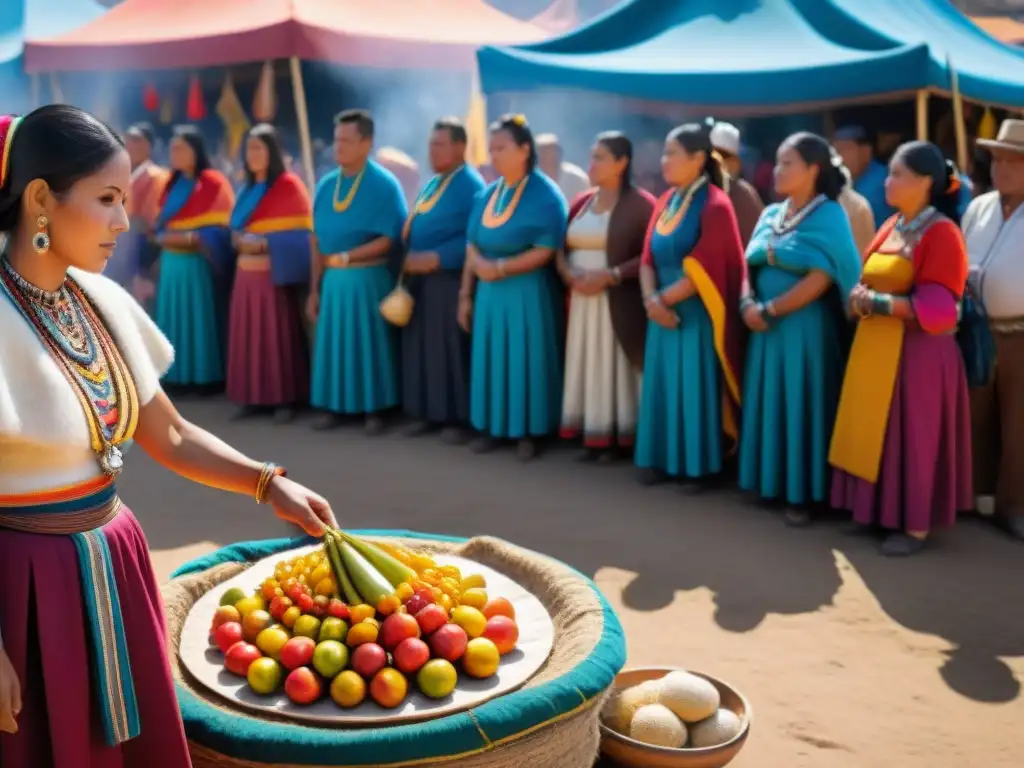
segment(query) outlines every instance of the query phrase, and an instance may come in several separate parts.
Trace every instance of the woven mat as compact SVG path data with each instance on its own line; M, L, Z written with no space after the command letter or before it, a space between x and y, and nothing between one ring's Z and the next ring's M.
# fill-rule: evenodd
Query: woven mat
M345 748L338 762L329 762L328 749L315 758L325 762L258 762L253 754L239 757L224 754L209 744L198 743L196 733L189 732L194 768L346 768L353 767L401 768L424 765L455 766L462 768L591 768L599 753L598 713L614 676L624 663L625 651L621 628L592 582L561 563L494 538L480 537L459 544L415 539L398 539L418 549L465 557L502 572L535 594L550 612L555 628L555 644L549 660L525 686L525 690L562 680L576 682L581 674L580 665L592 657L600 645L602 657L611 662L602 668L586 670L585 681L575 687L581 697L572 709L521 731L493 739L478 725L484 740L480 749L458 755L426 756L389 763L386 747L374 749L373 758L355 759L356 750ZM199 685L180 664L177 651L181 630L192 604L204 593L249 567L252 563L229 562L172 580L162 589L167 615L172 670L177 683L212 708L253 724L253 713L232 705ZM335 731L302 725L329 738ZM361 732L379 740L384 728ZM362 731L344 730L347 737ZM269 759L267 751L258 751L259 756ZM263 722L275 720L269 715Z

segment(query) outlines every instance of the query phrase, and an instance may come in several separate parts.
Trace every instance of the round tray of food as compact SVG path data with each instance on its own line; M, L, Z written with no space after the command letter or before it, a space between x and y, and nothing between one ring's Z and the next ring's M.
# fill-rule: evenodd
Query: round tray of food
M322 542L264 558L196 600L185 621L179 647L180 662L203 687L241 708L322 726L375 726L425 720L463 711L522 687L547 661L555 641L554 623L539 598L505 575L486 566L451 554L416 551L398 542L367 539L339 531L329 531Z

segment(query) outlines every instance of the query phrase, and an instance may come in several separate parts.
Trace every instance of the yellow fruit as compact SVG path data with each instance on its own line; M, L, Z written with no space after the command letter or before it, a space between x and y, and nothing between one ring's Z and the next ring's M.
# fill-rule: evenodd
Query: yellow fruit
M485 629L487 621L482 612L475 608L464 605L460 605L452 610L450 618L451 622L461 627L471 639L480 637L483 633Z
M450 577L444 577L438 586L444 594L454 597L459 595L461 591L458 582L454 579Z
M364 619L371 618L375 615L376 609L372 606L365 604L360 604L350 607L350 618L352 623L355 624L362 622Z
M331 576L331 570L329 565L322 563L317 565L310 575L310 581L315 584L319 584L322 580Z
M467 674L473 677L481 679L490 677L497 672L500 662L500 654L495 644L489 639L478 637L469 641L462 662L463 667Z
M328 576L316 583L315 594L329 597L337 593L337 588L332 577Z
M377 606L377 612L385 616L388 616L397 611L401 603L397 595L389 595L381 598Z
M366 643L372 643L377 641L379 630L375 625L367 622L362 622L353 625L349 631L346 640L346 644L353 648Z
M302 617L302 610L297 606L292 605L281 615L281 623L290 630L301 615Z
M414 592L412 586L408 583L403 583L396 587L396 595L402 603L403 603L413 596Z
M481 574L471 574L462 578L460 585L462 591L475 588L481 589L486 588L486 580Z
M444 593L438 602L444 609L449 614L455 606L455 602L452 597Z
M351 670L345 670L337 675L332 682L330 688L331 698L340 706L344 708L353 708L362 703L366 696L366 685L364 681L358 674Z
M442 577L440 573L434 568L427 568L420 573L421 579L432 586L439 584Z
M413 553L410 557L410 564L413 569L421 573L427 569L431 569L436 567L436 561L431 557L422 553Z
M482 611L489 599L486 591L481 588L471 588L462 592L460 596L460 604L472 607Z
M261 595L254 595L244 598L235 603L235 607L243 618L250 613L257 610L263 610L265 607L265 602Z
M371 618L364 619L362 623L371 625L375 627L379 630L381 625L379 621L374 617L369 617Z

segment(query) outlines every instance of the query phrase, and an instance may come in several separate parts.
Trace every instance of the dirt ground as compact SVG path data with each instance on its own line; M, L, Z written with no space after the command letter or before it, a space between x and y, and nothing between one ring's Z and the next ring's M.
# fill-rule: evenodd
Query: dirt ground
M755 718L750 741L733 766L740 768L1005 768L1024 764L1020 734L1024 716L1024 549L998 535L986 523L968 518L927 553L905 562L882 559L872 542L844 537L835 523L792 532L776 515L744 503L732 491L687 498L670 487L640 488L633 483L630 467L578 466L569 451L558 450L525 467L508 452L480 457L429 438L365 437L357 427L320 435L303 422L278 428L265 421L228 422L231 407L221 401L183 404L185 414L256 458L276 461L331 501L343 526L397 528L464 535L495 535L561 559L593 577L614 606L627 631L630 666L673 665L700 670L729 681L750 698ZM121 485L123 496L145 526L161 580L179 563L225 543L288 534L285 526L249 500L219 494L175 478L135 450Z

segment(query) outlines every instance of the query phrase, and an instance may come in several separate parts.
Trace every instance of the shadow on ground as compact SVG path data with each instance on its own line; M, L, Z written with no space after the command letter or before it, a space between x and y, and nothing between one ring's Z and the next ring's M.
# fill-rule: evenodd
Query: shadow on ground
M955 647L941 673L947 684L962 695L983 702L1006 702L1019 695L1019 682L999 657L1024 656L1024 581L1020 565L1024 550L977 521L966 521L932 551L908 561L881 559L873 542L846 538L830 523L797 532L785 528L777 515L741 502L732 491L688 498L669 486L641 488L633 483L631 467L578 466L570 452L557 449L529 466L518 463L511 451L479 456L428 437L412 439L393 434L369 439L357 426L318 434L303 420L281 428L264 419L230 422L231 407L222 400L183 403L182 412L251 456L287 466L291 476L328 497L342 526L407 529L469 536L494 535L563 560L590 576L607 566L638 574L624 590L623 603L642 612L667 607L677 591L705 587L715 594L717 624L731 632L747 632L757 627L768 615L813 612L831 603L841 582L832 550L845 553L883 608L897 622L915 631L937 635ZM142 521L153 549L172 549L208 540L218 544L290 534L266 507L187 483L160 468L135 449L121 485L124 498Z

